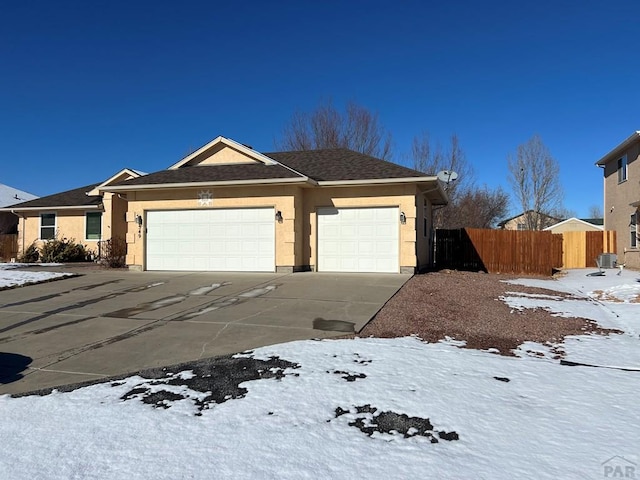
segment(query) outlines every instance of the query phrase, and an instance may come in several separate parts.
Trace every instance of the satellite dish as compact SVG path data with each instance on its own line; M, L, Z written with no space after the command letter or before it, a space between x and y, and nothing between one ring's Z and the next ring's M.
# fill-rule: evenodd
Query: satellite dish
M451 182L456 180L458 178L458 174L454 171L450 170L444 170L437 173L437 178L441 181L447 184Z

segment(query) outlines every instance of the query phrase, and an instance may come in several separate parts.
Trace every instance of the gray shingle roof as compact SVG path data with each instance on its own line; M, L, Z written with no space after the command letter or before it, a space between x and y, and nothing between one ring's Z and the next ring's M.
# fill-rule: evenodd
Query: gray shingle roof
M303 180L303 175L317 181L337 181L415 178L427 176L424 173L347 149L324 149L318 150L268 153L264 154L283 165L268 165L257 163L218 165L186 166L177 169L160 171L120 182L114 185L155 185L204 182L297 179ZM86 193L101 183L98 183L13 205L6 208L46 208L97 205L103 200L100 196L87 196ZM289 169L301 173L299 175Z
M62 207L79 206L96 205L100 204L102 200L102 196L87 196L86 193L96 187L99 183L94 184L67 191L47 196L24 202L18 203L5 208L14 208L18 210L22 208L49 208Z
M336 149L329 149L302 151L265 153L265 155L317 181L337 181L421 177L427 176L426 174L418 171L347 149L340 148Z
M178 183L229 181L287 179L303 178L285 167L286 166L305 176L317 181L341 181L425 177L424 173L353 151L346 149L325 149L318 150L266 153L266 155L283 165L265 165L257 163L220 165L188 166L170 170L164 170L141 177L121 182L114 185L156 185Z
M115 184L116 185L155 185L175 183L208 182L223 181L239 181L269 179L279 179L302 178L290 170L279 165L268 165L253 163L251 164L213 165L197 166L187 166L172 170L164 170Z

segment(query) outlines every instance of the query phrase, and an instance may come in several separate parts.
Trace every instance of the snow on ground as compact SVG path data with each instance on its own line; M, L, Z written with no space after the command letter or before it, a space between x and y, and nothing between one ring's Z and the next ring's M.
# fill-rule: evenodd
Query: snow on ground
M272 378L243 382L246 393L238 398L228 395L207 404L207 394L194 387L194 373L187 371L158 380L138 376L46 396L0 397L0 471L3 478L91 479L330 478L550 478L577 479L614 477L615 473L640 474L637 455L640 451L638 404L640 371L562 365L556 360L531 356L509 357L459 347L459 342L422 343L418 338L301 341L267 347L236 356L231 362L274 362L273 356L296 365L292 367L267 367ZM559 280L521 280L527 284L576 295L562 301L558 296L510 296L503 299L515 309L543 306L561 315L584 314L605 326L624 331L614 336L578 336L563 344L569 359L588 359L594 363L638 367L640 304L631 302L640 292L639 273L625 271L623 276L585 277L586 271L573 271Z
M35 267L58 266L62 264L50 263L45 264L39 263L0 263L0 289L20 286L30 284L40 283L46 281L67 276L74 275L69 273L48 272L36 271L26 271L22 270L18 271L13 270L22 267Z

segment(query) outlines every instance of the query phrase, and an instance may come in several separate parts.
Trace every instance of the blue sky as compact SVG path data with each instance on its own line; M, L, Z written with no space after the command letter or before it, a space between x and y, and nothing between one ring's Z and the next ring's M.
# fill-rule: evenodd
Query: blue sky
M294 110L311 110L323 99L331 98L338 107L351 100L379 114L380 120L394 136L394 161L404 162L414 136L424 131L443 144L456 132L479 183L508 190L506 156L537 133L560 163L566 208L586 217L590 206L602 204L602 172L593 163L640 127L640 68L637 64L639 2L632 0L534 1L422 1L418 2L336 1L311 2L99 1L11 1L3 3L0 19L0 182L41 196L104 180L124 166L149 172L164 169L192 150L221 134L265 152L271 151Z

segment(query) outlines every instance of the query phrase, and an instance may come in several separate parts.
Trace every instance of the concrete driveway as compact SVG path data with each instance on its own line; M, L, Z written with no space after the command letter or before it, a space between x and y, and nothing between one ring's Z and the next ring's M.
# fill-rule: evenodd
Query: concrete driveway
M150 272L79 269L64 267L57 270L82 272L82 276L0 292L0 393L15 393L102 378L143 369L233 353L262 346L302 339L329 338L359 331L399 288L409 279L410 275L384 274L322 274L316 273L270 274Z

